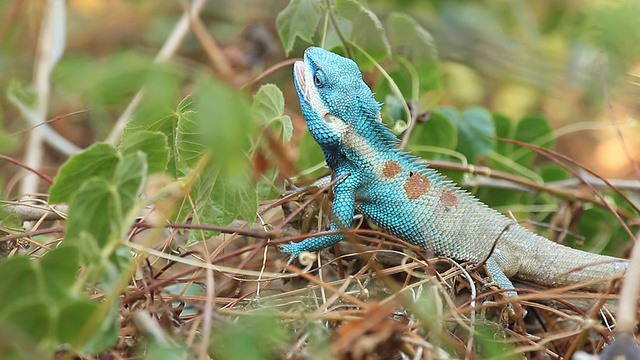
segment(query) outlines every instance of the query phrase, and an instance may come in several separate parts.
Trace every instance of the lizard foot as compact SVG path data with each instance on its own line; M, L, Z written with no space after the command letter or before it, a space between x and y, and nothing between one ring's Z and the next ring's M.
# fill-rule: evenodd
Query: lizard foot
M485 291L491 287L496 286L500 288L501 288L500 284L498 282L494 281L486 281L482 286L481 290L484 291ZM504 293L509 297L513 297L518 295L516 291L505 289L508 290Z
M292 264L297 257L302 253L302 248L301 250L300 245L301 244L292 242L288 244L279 245L279 251L283 253L291 255L287 262L288 265Z
M304 249L303 243L298 243L290 242L292 243L281 245L279 248L280 252L291 255L287 262L288 265L292 264L296 258L299 260L300 264L304 266L308 266L314 263L317 259L317 255L315 252L311 252Z

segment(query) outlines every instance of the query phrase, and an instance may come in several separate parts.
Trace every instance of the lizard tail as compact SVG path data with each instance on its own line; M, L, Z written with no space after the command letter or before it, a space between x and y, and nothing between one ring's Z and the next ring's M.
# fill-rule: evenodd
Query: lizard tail
M555 287L585 283L584 288L595 291L602 291L607 289L613 276L625 274L628 266L628 260L602 255L595 254L575 249L554 242L535 234L534 246L530 250L530 256L524 257L518 271L515 276L521 279L535 282L542 285Z

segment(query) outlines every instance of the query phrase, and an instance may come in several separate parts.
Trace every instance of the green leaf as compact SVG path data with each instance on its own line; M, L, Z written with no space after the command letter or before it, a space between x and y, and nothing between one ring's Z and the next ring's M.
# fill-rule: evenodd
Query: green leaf
M438 57L437 49L433 38L430 33L411 17L407 14L395 12L391 14L387 20L389 27L389 32L394 54L403 56L408 60L417 62L428 61L437 61Z
M117 163L112 178L108 179L97 177L93 177L83 183L71 199L69 206L70 210L65 231L65 242L83 246L80 234L84 231L92 235L98 243L99 248L103 248L113 239L117 240L126 230L130 224L124 222L129 220L129 214L139 194L144 183L146 171L146 159L145 154L139 151L134 154L128 154Z
M420 151L419 146L424 145L434 147L439 147L445 149L455 149L458 138L456 124L448 117L437 111L433 111L430 115L429 119L424 123L416 125L411 136L409 144L412 150ZM430 158L438 157L437 153L431 153L422 156Z
M73 321L65 321L63 320L58 322L57 333L61 341L69 344L73 344L77 341L78 335L84 332L94 330L92 329L86 328L88 322L99 308L99 303L97 302L85 300L76 300L78 301L71 302L61 309L60 314L60 319L73 319Z
M113 146L103 143L96 143L82 152L73 156L63 164L51 188L49 195L49 202L54 203L69 202L72 196L85 181L94 176L104 178L109 176L113 170L119 158L117 151Z
M169 344L165 342L157 341L152 340L154 339L147 339L149 343L146 353L146 359L163 360L181 360L185 359L194 358L195 356L189 348L183 348L178 345L173 344Z
M220 169L222 177L228 180L238 181L238 186L242 187L246 185L244 174L250 169L251 164L247 155L251 147L251 139L254 135L256 125L250 110L251 106L239 92L217 81L210 81L202 86L195 100L196 116L196 121L203 144L211 151L213 164Z
M75 245L79 247L83 247L83 242L80 235L83 231L91 234L97 242L99 248L103 248L113 236L120 233L121 225L123 221L123 216L118 195L116 186L108 180L103 178L94 177L85 181L72 198L69 204L69 212L64 236L66 243Z
M25 301L30 298L42 295L39 281L36 272L31 263L26 256L17 256L0 261L0 274L3 274L0 278L0 318L4 312L9 310L10 305Z
M118 242L111 242L114 246L103 249L98 248L98 250L92 253L87 250L83 252L85 264L90 281L97 284L96 287L103 293L121 292L126 283L123 283L123 274L128 274L131 270L131 266L133 259L131 251L125 246L117 246ZM85 231L81 235L82 239L88 242L97 248L96 241L91 239L91 235ZM103 250L111 250L108 254Z
M493 114L493 119L496 130L496 136L502 138L511 139L514 137L515 127L513 121L509 118L503 115L497 114ZM513 158L514 145L503 141L497 140L495 143L495 152L509 159ZM494 169L507 172L512 172L513 170L512 166L492 157L489 160L489 165Z
M484 203L491 207L501 211L511 211L515 213L514 204L523 207L527 206L533 202L533 198L524 193L520 190L516 190L497 188L482 187L477 189L477 191L474 195ZM516 218L520 218L520 214L516 212ZM524 217L530 216L530 214L523 214ZM498 207L505 207L502 209Z
M118 303L115 302L110 305L104 302L100 302L88 300L78 300L67 304L61 308L56 330L60 341L72 345L76 350L88 353L97 353L105 351L117 341L119 328L117 318L118 312ZM110 306L108 310L104 311L104 306Z
M80 268L79 255L79 249L74 246L66 245L54 249L50 251L38 262L36 262L36 266L38 266L39 274L43 279L43 284L46 288L46 292L49 299L53 299L59 303L77 295L72 293L71 290L76 280L77 274Z
M237 218L245 220L252 223L256 217L257 205L257 189L253 186L245 188L239 188L228 180L224 179L218 179L215 184L210 195L212 202L210 209L212 210L212 223L216 224L227 224Z
M210 80L203 84L195 100L195 112L187 111L180 113L178 121L178 133L176 137L178 160L190 167L194 168L204 153L210 150L212 157L212 163L221 170L223 175L233 178L235 174L241 174L247 171L250 165L247 155L251 145L250 138L254 135L255 124L249 105L241 94L218 81Z
M282 93L276 85L272 84L266 84L261 86L257 93L254 96L252 107L252 111L256 113L257 117L262 120L265 124L281 116L284 111L284 98Z
M404 107L405 101L399 97L393 94L387 86L384 86L382 92L386 93L384 101L384 106L382 109L381 113L384 123L392 129L394 125L397 121L407 121L406 116L405 108ZM378 94L382 91L380 87L376 89L376 94ZM384 81L385 85L389 84L385 81Z
M71 290L74 284L80 267L78 261L78 250L73 247L67 246L54 249L46 253L41 260L30 261L27 256L18 256L0 262L0 269L3 275L0 279L0 318L0 322L11 323L17 328L23 330L25 335L37 341L49 335L52 311L72 296Z
M290 142L293 135L293 125L291 119L288 115L284 115L281 119L282 129L282 138L286 143Z
M192 116L187 114L193 113L193 98L187 95L178 105L176 109L171 109L166 111L153 113L156 117L135 117L128 122L123 133L121 146L129 147L131 143L137 138L142 131L157 132L164 134L167 140L168 152L168 161L165 168L170 174L176 178L184 175L178 160L177 149L178 125L179 119L183 116ZM145 151L147 154L149 162L149 171L154 174L159 167L162 160L162 155L160 151L154 155L145 142L144 149L132 149ZM164 102L166 104L172 103L176 97ZM149 113L154 112L150 108ZM149 140L154 142L158 140Z
M172 131L163 127L167 125L161 119L171 116L175 110L175 102L181 95L184 79L186 78L177 64L169 62L164 64L153 64L146 74L144 85L144 95L131 120L133 126L139 127L140 130L159 131L164 133Z
M87 322L83 318L83 305L88 303L101 305L105 303L90 301L75 288L79 268L79 248L70 245L65 241L64 245L49 251L39 260L33 260L21 255L0 262L0 269L3 275L0 279L0 321L4 330L11 329L16 333L16 338L21 346L31 343L38 344L35 350L50 353L57 349L61 340L58 335L67 336L58 329L83 327ZM97 328L103 329L111 323L111 336L104 331L84 332L89 337L96 337L103 345L99 348L84 348L85 352L100 352L113 344L118 334L116 316L119 303L113 302L115 310L100 318L95 318ZM65 337L62 341L69 340ZM41 358L51 358L46 356Z
M15 307L12 307L6 317L0 321L5 324L11 324L14 330L22 333L21 335L25 336L31 339L35 342L39 342L51 335L52 313L51 315L52 304L48 304L45 300L32 298L33 299L23 299L22 301L16 302ZM73 322L68 320L66 321Z
M478 344L477 346L479 358L492 359L514 360L519 359L519 356L514 353L515 346L506 340L508 336L503 329L489 325L484 324L480 324L477 328Z
M176 216L179 222L193 209L193 222L199 224L228 224L238 217L253 222L257 205L256 187L251 180L251 163L247 155L250 150L255 127L254 117L246 100L237 91L211 79L202 85L193 105L196 111L179 112L176 146L179 162L189 167L186 171L200 171L188 177L196 180L189 184L190 198ZM278 95L279 91L274 92L272 87L268 87L260 93L258 106L265 118L282 111L284 106ZM206 238L214 233L193 231L191 235L191 240ZM204 153L211 153L211 159L205 164L199 164ZM184 107L191 109L191 105Z
M361 3L355 0L336 0L335 2L338 14L343 18L351 20L352 26L352 32L348 39L352 43L357 45L370 55L376 61L380 61L391 54L390 46L386 37L384 29L378 17ZM359 51L352 52L353 60L363 69L371 70L374 64L363 54Z
M181 100L173 114L163 119L164 127L162 131L168 138L170 147L169 160L167 168L169 173L176 178L182 177L190 171L190 169L186 163L180 160L179 147L181 146L180 137L179 124L182 118L187 118L195 116L195 108L193 96L189 95Z
M37 270L36 261L32 261L26 256L19 255L0 261L0 269L2 276L0 280L0 324L2 324L4 338L0 342L0 351L5 351L4 347L12 338L4 335L11 334L17 341L16 348L23 352L28 350L20 347L30 343L40 344L40 349L34 351L44 350L42 344L47 344L50 348L45 352L52 353L51 345L56 339L44 342L41 341L51 335L52 310L56 308L58 298L54 297L57 293L48 293L43 279L42 272ZM78 269L74 273L74 277Z
M549 163L551 164L546 164L540 168L539 172L542 178L546 182L551 182L565 180L571 178L572 174L568 170L562 166L554 163Z
M414 88L412 82L412 77L409 71L404 68L396 67L388 71L388 74L395 85L406 99L397 95L386 77L381 79L376 86L375 93L376 97L383 97L379 99L384 101L384 106L382 110L383 119L387 125L393 129L398 120L407 121L406 112L404 106L407 101L412 101L413 93Z
M191 189L191 197L196 205L193 216L193 224L209 224L226 225L237 219L242 219L250 222L254 221L257 208L257 188L249 182L250 173L244 173L244 179L236 180L230 180L222 176L221 172L213 168L206 168ZM203 240L217 233L209 231L191 231L189 242ZM182 210L178 217L180 219L187 214L190 208L188 207ZM236 174L233 178L237 178L240 174Z
M290 116L284 115L284 97L281 90L276 85L270 84L266 84L261 87L254 97L252 107L253 112L266 126L274 122L279 122L282 127L282 137L284 141L289 142L292 136L293 131L293 127Z
M273 167L268 169L258 180L256 186L258 199L274 199L278 197L282 194L282 189L278 180L280 178L280 174L278 170Z
M148 169L149 173L160 173L166 171L169 158L169 149L167 136L159 131L154 132L143 130L141 131L128 131L123 135L119 149L123 155L131 154L140 151L146 154Z
M491 115L485 109L477 107L473 107L464 110L461 117L457 120L458 134L458 151L465 155L470 163L475 163L479 157L493 150L493 141L488 137L495 136L495 127Z
M392 13L389 17L387 21L389 28L389 35L393 50L394 56L400 56L406 60L402 65L413 67L411 74L416 74L419 83L418 90L418 94L404 93L416 98L421 94L427 91L439 88L439 65L438 54L434 39L429 32L425 29L411 17L403 13Z
M510 139L514 137L514 133L515 129L513 123L511 119L503 115L499 114L493 114L493 119L496 129L496 136L498 137ZM513 150L513 144L507 143L499 140L496 144L496 152L507 157L511 157Z
M146 156L143 152L139 151L135 153L126 155L117 165L113 177L113 183L117 191L122 215L128 216L138 198L144 184L147 168ZM129 224L122 224L123 231Z
M76 82L72 85L84 84L82 86L86 88L87 94L93 104L108 105L120 105L127 102L144 83L146 75L152 62L149 54L133 51L123 51L119 52L114 52L110 55L84 64L85 66L80 72L77 68Z
M309 43L312 43L312 37L316 30L319 22L323 14L321 6L321 0L291 0L287 7L283 11L279 13L276 19L276 25L280 39L287 56L293 48L296 36Z
M340 47L344 46L344 43L336 30L334 26L329 26L325 37L325 41L323 47L328 50L334 49ZM350 38L353 31L353 25L351 21L340 16L336 16L336 22L342 36L346 39Z
M616 238L612 233L617 229L621 229L621 226L612 218L612 214L606 208L594 207L584 209L580 217L577 234L584 236L583 240L570 236L566 238L563 244L586 251L601 254L617 256L621 256L620 249L625 247L620 243L610 248L609 244L616 243ZM622 238L628 239L628 235L624 234ZM603 219L612 219L609 221L603 221ZM606 249L610 251L603 251Z
M282 351L286 343L287 335L279 322L278 317L269 312L263 311L252 314L254 316L239 317L237 321L230 323L225 326L225 331L213 332L210 344L209 351L213 358L225 360L230 359L269 359L273 358Z
M202 140L202 135L196 120L196 113L193 109L193 97L185 97L178 106L175 116L177 120L176 125L175 144L175 148L178 161L192 167L196 165L199 158L204 152L206 147Z
M534 117L527 117L520 120L517 125L515 135L515 139L523 142L541 146L548 149L554 148L555 143L555 139L552 135L553 130L546 118L539 116ZM527 166L531 165L536 155L534 151L524 148L518 148L513 154L513 159L522 165Z
M215 217L211 208L212 200L211 196L212 190L218 178L219 170L210 166L202 171L191 186L189 195L191 199L185 199L184 205L176 215L176 221L184 221L186 216L192 217L192 222L196 224L214 224L221 225L213 221ZM189 233L189 242L200 241L216 234L216 232L206 231L194 230Z

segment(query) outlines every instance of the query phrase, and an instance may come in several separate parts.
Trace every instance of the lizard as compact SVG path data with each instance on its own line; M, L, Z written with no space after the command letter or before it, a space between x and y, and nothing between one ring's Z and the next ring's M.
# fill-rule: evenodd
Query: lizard
M587 282L585 289L594 291L603 290L609 284L604 279L627 272L628 260L582 251L557 243L535 233L520 225L514 220L491 208L432 168L422 159L399 148L399 140L381 120L381 103L377 102L354 61L318 47L310 47L305 51L303 61L294 62L293 78L302 112L309 132L321 148L334 179L332 213L329 233L282 245L280 251L290 256L290 263L304 251L317 251L337 243L345 237L340 231L349 228L356 210L388 233L440 256L484 265L492 280L510 296L518 295L510 279L515 278L548 287L557 287Z

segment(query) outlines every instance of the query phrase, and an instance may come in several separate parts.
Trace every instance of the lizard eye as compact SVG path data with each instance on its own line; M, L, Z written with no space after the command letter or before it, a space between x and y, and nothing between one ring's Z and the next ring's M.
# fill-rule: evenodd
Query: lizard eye
M324 83L321 76L319 72L316 72L313 77L314 83L317 88L322 88L324 87Z

